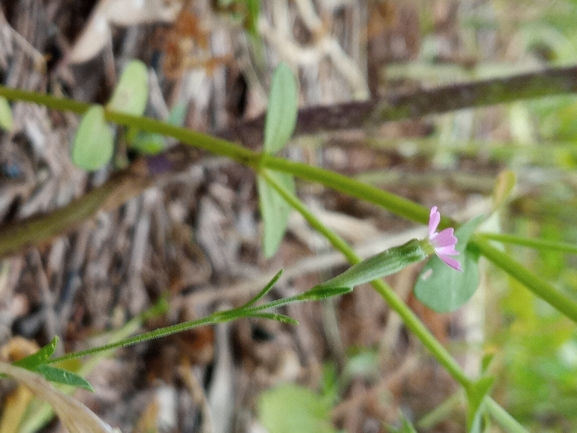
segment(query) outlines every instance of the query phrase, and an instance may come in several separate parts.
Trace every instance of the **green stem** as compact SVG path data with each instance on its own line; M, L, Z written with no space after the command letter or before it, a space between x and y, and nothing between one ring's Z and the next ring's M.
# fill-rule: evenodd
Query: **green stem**
M318 182L326 186L382 207L398 215L423 224L427 223L429 210L419 204L339 174L320 168L268 155L264 159L261 153L252 151L239 145L198 132L164 123L150 118L137 117L106 110L106 119L124 125L134 126L143 130L162 134L176 138L187 145L204 149L218 155L230 158L237 162L251 167L257 170L268 168L294 175L313 182ZM479 247L483 254L487 253L490 260L527 286L532 292L546 300L562 312L569 311L573 320L577 322L577 305L562 294L552 292L549 285L541 279L532 279L532 274L521 266L502 266L499 260L503 259L511 261L508 256L498 252L485 242L484 247ZM42 104L52 108L82 113L91 105L71 100L0 86L0 95L10 99L15 99ZM17 236L12 243L22 246L43 240L37 235L31 234L23 240ZM439 228L450 226L457 228L458 224L444 216ZM32 230L24 230L19 233L32 233ZM52 230L48 235L52 237L57 233ZM41 217L38 221L41 226L43 220ZM0 242L3 244L4 238Z
M400 297L396 294L394 290L383 281L379 279L371 282L375 289L387 303L402 319L405 324L430 351L440 364L444 366L454 379L467 389L472 383L445 348L432 334ZM327 227L294 195L263 170L261 174L267 181L293 208L297 210L314 229L325 236L334 247L343 253L352 264L360 263L361 258L357 256L351 247L339 236Z
M539 239L532 239L514 235L495 233L479 233L478 236L488 240L492 240L504 243L512 244L537 249L547 249L572 254L577 254L577 245L569 243L543 240Z
M472 244L477 246L484 257L526 286L529 290L575 322L577 323L577 302L562 294L546 281L514 260L507 254L493 247L488 241L483 239L481 235L474 235Z
M436 359L463 388L467 389L474 384L466 375L444 346L440 343L392 288L380 279L370 283L392 309L399 315L409 330L413 332ZM299 212L314 229L325 236L333 246L343 254L351 264L357 264L362 260L342 238L327 227L293 194L263 170L260 173L267 181L293 208ZM485 403L488 411L498 423L512 433L528 433L526 429L489 396L486 396Z
M484 401L485 409L495 421L509 433L527 433L527 430L504 409L496 402L490 397L485 397Z
M121 347L127 347L139 343L167 336L188 330L194 327L196 327L228 321L211 315L204 318L185 322L157 329L147 332L116 342L111 343L101 346L71 353L58 357L49 359L46 363L51 364L95 354Z

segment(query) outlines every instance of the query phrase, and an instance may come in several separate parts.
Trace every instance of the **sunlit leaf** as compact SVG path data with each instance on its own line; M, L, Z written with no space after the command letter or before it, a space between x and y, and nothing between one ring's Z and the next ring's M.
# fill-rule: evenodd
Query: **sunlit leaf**
M105 120L103 107L99 105L94 105L83 116L76 134L72 148L72 161L79 167L88 171L93 171L100 168L110 161L112 156L114 147L113 138L109 128Z
M115 88L112 96L105 108L136 116L141 116L145 110L148 98L148 73L146 65L141 61L137 60L133 60L125 67Z
M285 234L291 209L290 205L267 183L266 179L259 175L257 178L257 185L258 189L260 210L263 221L263 249L265 257L270 258L275 254ZM267 173L293 194L295 191L295 184L292 176L283 173L271 171Z
M414 290L415 297L423 304L437 312L450 312L456 310L471 298L478 287L479 279L479 273L478 264L479 254L477 250L468 244L470 237L486 216L479 215L460 227L455 233L458 240L456 250L462 253L458 257L464 271L458 272L448 266L436 256L432 257L424 267L417 280Z
M13 119L12 112L11 108L7 99L1 96L0 97L0 127L7 131L11 131L13 128Z
M294 130L296 123L298 107L298 93L297 84L293 73L289 66L284 63L280 63L277 67L273 75L270 92L264 130L264 152L274 154L283 148L290 138Z
M270 433L331 433L335 432L330 420L330 405L323 399L309 389L291 384L280 386L261 394L258 403L259 420Z

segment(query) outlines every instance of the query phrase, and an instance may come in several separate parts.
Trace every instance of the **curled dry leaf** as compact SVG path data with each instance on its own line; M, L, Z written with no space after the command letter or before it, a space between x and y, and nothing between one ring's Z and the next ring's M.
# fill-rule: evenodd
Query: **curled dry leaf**
M93 12L88 23L79 38L75 43L69 55L69 62L73 64L86 62L95 57L106 45L110 39L110 25L126 26L158 22L170 22L174 21L182 6L182 2L178 0L167 1L163 0L100 0Z
M120 430L112 428L101 420L91 411L87 407L71 397L57 390L53 387L40 375L31 371L5 363L0 362L0 373L8 375L31 390L35 396L42 399L51 405L63 424L70 433L120 433Z

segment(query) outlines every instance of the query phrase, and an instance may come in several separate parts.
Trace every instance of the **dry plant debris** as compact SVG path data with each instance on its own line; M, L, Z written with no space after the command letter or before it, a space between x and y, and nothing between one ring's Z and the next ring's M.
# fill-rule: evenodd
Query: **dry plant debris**
M230 15L217 11L211 1L56 0L49 2L17 0L2 4L0 27L0 66L4 85L59 94L91 102L104 102L110 94L119 69L127 59L138 58L149 64L152 87L148 114L165 117L168 108L183 102L188 108L185 125L204 131L221 131L263 111L271 71L278 60L285 60L299 73L302 106L367 99L370 90L380 93L379 65L388 60L402 61L414 57L419 43L416 1L398 7L395 2L265 1L257 29L262 37L262 58L257 58L243 29ZM295 217L289 225L290 233L276 258L266 262L261 255L254 175L249 169L202 154L191 168L158 182L112 211L103 211L71 234L1 261L0 283L0 345L21 337L43 344L54 335L62 336L67 351L87 346L97 334L121 326L168 291L171 307L167 315L148 324L150 328L198 317L214 310L237 304L259 289L269 274L285 266L289 277L274 290L277 295L297 293L344 265L341 256L326 250L326 243ZM335 303L300 305L287 312L301 322L297 328L268 322L246 321L193 331L121 351L98 364L89 378L97 390L93 396L81 391L75 394L108 423L127 431L232 431L256 431L255 401L261 391L288 380L318 388L324 362L332 358L341 369L352 346L375 348L379 355L379 371L374 377L354 377L333 412L335 424L349 431L379 431L379 424L397 422L401 407L409 407L418 415L434 407L455 389L451 381L434 366L373 291L361 289ZM71 165L68 146L79 121L76 116L18 102L14 106L15 130L0 135L0 213L3 223L53 211L103 183L112 174L105 169L91 176ZM408 197L427 204L439 201L465 204L469 191L443 177L427 186L411 184L411 174L432 171L430 158L410 158L393 148L366 146L372 137L359 130L311 138L288 149L292 157L354 175L384 168L398 175L386 186ZM314 185L301 184L298 191L325 222L369 254L376 236L389 241L391 233L404 233L413 227L371 206ZM432 126L422 120L389 125L379 131L390 140L424 136ZM422 317L442 341L450 341L449 328L459 328L458 317L443 317L422 310ZM396 288L411 302L410 289L416 270L411 269L392 278ZM478 170L491 175L496 167L480 166ZM438 431L459 431L452 425L442 425ZM54 423L46 431L62 431Z

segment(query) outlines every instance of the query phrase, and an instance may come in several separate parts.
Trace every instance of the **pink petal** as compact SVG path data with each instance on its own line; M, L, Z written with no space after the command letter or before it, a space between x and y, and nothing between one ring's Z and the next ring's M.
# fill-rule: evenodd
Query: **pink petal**
M460 253L455 249L454 245L447 245L449 246L435 248L435 253L439 254L440 255L459 255Z
M450 257L448 257L444 255L438 255L441 260L451 267L459 271L462 271L461 265L459 261Z
M453 245L453 246L457 244L457 239L454 235L454 228L448 228L443 230L431 239L432 240L434 239L433 245L434 243L435 248L444 247Z
M435 232L440 222L441 217L440 214L437 210L437 206L433 206L430 212L430 216L428 226L429 239L431 239L435 236Z

